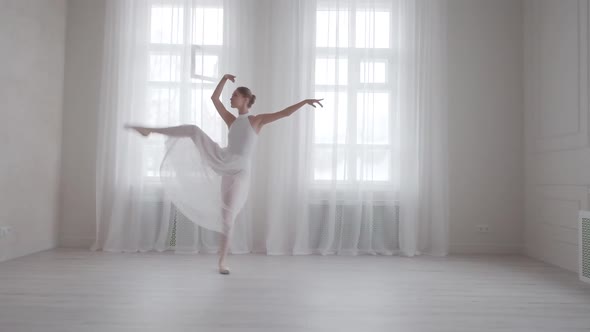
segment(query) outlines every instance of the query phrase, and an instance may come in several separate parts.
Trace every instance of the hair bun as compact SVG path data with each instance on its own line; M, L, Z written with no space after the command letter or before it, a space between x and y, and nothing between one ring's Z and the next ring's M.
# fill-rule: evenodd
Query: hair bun
M248 106L249 107L251 107L255 102L256 98L257 97L253 94L251 98L250 99Z

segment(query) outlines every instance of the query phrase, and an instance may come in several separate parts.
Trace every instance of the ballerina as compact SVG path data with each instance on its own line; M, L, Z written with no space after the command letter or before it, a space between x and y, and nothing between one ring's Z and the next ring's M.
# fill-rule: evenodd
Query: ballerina
M247 87L238 87L232 94L229 105L239 111L237 117L228 111L220 100L221 93L228 80L235 82L235 75L226 74L221 79L211 97L214 106L229 129L227 147L222 148L196 125L182 125L174 127L157 128L128 125L124 126L146 136L155 133L168 136L166 154L162 162L160 174L165 191L177 208L192 222L208 229L221 233L221 243L218 266L220 274L229 274L230 270L225 263L235 218L244 205L248 196L250 177L250 164L259 133L264 126L282 118L289 116L305 105L316 107L324 99L306 99L277 112L251 115L249 111L257 98Z

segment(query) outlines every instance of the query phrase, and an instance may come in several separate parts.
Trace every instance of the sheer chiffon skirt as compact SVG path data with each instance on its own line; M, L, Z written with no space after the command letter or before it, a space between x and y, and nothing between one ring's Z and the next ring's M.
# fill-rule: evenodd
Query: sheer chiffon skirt
M226 234L230 232L236 216L246 202L249 189L249 160L242 156L231 154L226 148L222 148L201 130L197 127L196 134L190 138L169 138L166 143L166 152L160 168L160 175L165 194L181 213L194 223L207 229Z

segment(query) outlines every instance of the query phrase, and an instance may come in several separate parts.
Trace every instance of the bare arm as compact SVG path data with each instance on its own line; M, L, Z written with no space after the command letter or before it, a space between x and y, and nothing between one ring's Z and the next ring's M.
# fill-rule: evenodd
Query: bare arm
M221 93L225 84L228 79L235 83L235 76L229 74L225 74L222 78L218 84L211 97L212 101L214 105L221 117L229 128L235 119L235 116L233 115L225 108L220 99Z
M271 123L282 118L287 117L294 113L298 110L303 106L307 104L315 108L315 103L316 103L323 107L320 101L324 99L306 99L288 107L280 111L273 113L268 113L257 115L254 120L254 126L258 133L264 125Z

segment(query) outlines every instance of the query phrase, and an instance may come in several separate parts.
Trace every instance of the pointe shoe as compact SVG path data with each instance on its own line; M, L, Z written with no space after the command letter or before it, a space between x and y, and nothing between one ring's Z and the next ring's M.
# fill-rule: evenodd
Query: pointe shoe
M219 269L219 273L223 275L229 275L230 273L230 272L229 268L225 267L220 267Z

